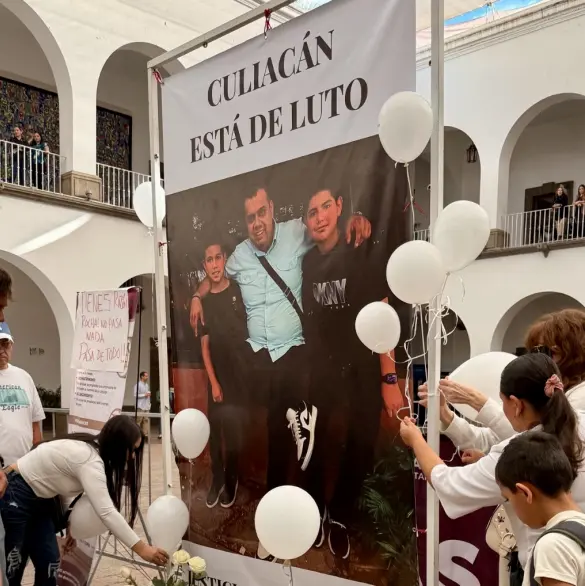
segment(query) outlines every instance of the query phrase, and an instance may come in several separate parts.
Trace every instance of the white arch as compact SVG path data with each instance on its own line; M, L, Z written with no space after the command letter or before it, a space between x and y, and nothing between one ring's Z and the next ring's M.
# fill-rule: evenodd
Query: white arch
M48 27L36 11L25 0L0 0L0 4L13 14L31 33L46 57L52 72L57 90L59 103L59 140L61 147L61 155L66 156L66 166L71 159L71 153L67 153L67 145L72 145L73 123L71 113L73 109L73 90L70 73L65 58L57 41Z
M105 56L105 58L99 69L100 71L99 77L100 77L110 58L116 53L123 50L133 51L142 54L149 60L159 56L167 51L167 50L155 44L146 42L132 42L128 43L123 43L116 47L112 48L111 52ZM173 75L185 69L184 65L180 61L176 60L161 68L163 72ZM146 66L144 72L146 76Z
M72 316L61 294L49 278L37 267L23 258L4 250L0 250L0 262L4 261L16 267L35 283L47 300L53 312L56 322L60 340L61 368L62 405L65 406L70 396L73 382L73 371L71 367L71 355L73 342L74 324Z
M582 302L572 296L560 291L554 291L544 291L532 294L519 300L506 311L499 321L495 328L492 336L490 349L493 351L500 351L504 342L504 338L509 328L513 321L520 313L524 309L536 300L544 298L551 295L559 295L571 300L583 307Z

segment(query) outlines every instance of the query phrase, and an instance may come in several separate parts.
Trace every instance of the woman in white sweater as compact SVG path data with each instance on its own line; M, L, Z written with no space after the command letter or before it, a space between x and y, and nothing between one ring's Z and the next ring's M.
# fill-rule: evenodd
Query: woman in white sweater
M583 464L583 439L585 435L585 418L579 419L564 393L557 366L548 355L540 353L532 353L520 357L511 362L503 371L500 390L505 415L516 432L539 428L556 436L559 440L577 475L573 488L573 497L580 507L585 507L585 468ZM504 502L495 478L495 467L508 439L492 447L488 454L477 462L463 467L448 467L425 441L420 431L412 420L405 420L401 425L401 435L405 443L413 449L422 472L434 488L447 515L452 518L458 518L484 507L500 505ZM524 567L528 552L534 544L539 533L522 524L511 509L507 510L517 541L519 562Z
M28 555L35 566L35 586L55 586L59 557L54 519L54 497L59 496L65 501L71 500L84 493L103 523L114 536L146 561L163 566L168 560L167 553L142 541L131 528L138 513L141 472L143 437L137 424L128 417L122 415L109 419L98 436L87 434L70 434L66 439L49 441L40 444L7 470L8 485L4 497L0 502L0 509L6 532L7 574L10 586L19 586ZM124 485L130 518L128 523L120 512Z
M492 446L514 435L514 430L506 418L501 405L476 390L446 379L440 383L439 388L441 392L441 431L460 449L473 449L487 453ZM554 360L559 369L566 397L571 405L576 411L585 410L585 312L580 310L568 309L544 315L529 328L524 344L530 353L545 353ZM467 404L479 412L476 421L484 427L475 426L453 412L447 402ZM426 386L419 388L419 396L424 407L428 393Z

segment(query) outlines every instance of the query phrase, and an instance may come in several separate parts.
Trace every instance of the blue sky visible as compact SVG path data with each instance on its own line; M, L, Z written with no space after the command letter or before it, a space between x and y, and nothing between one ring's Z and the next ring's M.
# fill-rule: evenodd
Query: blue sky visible
M492 7L497 11L501 11L516 10L532 6L542 1L543 0L495 0ZM446 26L462 24L484 17L489 14L490 7L483 6L476 9L456 17L450 19L445 22Z
M497 11L501 11L516 10L529 7L543 1L544 0L495 0L492 7ZM484 17L489 14L489 7L483 6L456 17L445 21L446 26L462 24ZM299 0L295 4L297 8L306 11L317 7L331 1L329 0Z

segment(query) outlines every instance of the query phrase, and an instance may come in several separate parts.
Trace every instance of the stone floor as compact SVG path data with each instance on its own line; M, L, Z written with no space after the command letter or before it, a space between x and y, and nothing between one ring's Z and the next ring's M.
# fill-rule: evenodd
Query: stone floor
M122 566L131 567L139 586L147 586L150 582L137 566L133 566L132 561L126 553L123 546L114 547L110 544L105 551L111 554L127 557L128 561L123 561L106 557L101 559L91 586L111 586L125 583L119 574ZM143 478L141 496L141 512L145 516L150 503L163 494L162 448L160 440L154 438L152 443L150 457L150 468L151 472L150 483L148 473L149 467L148 450L144 453ZM173 494L180 497L179 469L175 466L174 457L172 462L173 474ZM29 565L23 579L22 586L32 586L34 582L34 570ZM144 536L144 531L141 523L138 519L135 528L139 536ZM146 573L152 575L148 570Z

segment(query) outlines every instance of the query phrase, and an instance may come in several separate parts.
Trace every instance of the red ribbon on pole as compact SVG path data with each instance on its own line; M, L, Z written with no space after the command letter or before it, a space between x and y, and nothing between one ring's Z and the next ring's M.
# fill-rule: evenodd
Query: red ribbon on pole
M154 69L153 71L153 75L157 82L162 85L164 82L160 73L158 70Z
M272 12L269 8L264 11L265 19L264 36L267 37L268 30L272 30L271 19Z

